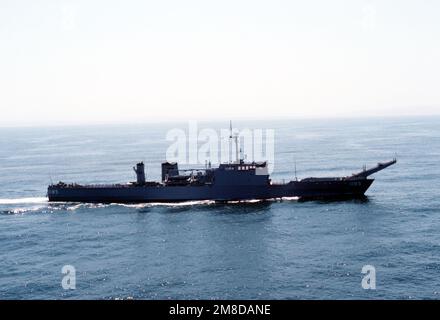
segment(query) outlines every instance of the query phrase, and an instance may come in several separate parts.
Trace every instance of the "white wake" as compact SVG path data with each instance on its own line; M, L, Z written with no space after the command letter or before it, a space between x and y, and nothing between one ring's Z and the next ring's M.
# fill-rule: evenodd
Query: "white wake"
M48 198L44 197L30 197L29 198L25 198L5 199L0 199L0 205L11 204L27 204L44 203L48 202Z

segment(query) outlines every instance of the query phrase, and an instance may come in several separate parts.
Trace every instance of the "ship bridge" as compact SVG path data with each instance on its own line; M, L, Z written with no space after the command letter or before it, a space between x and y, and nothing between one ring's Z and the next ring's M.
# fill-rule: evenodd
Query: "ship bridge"
M217 169L213 170L214 180L216 185L238 185L249 186L268 185L270 182L268 171L267 162L263 162L259 163L255 162L245 162L241 160L237 163L231 163L221 164Z

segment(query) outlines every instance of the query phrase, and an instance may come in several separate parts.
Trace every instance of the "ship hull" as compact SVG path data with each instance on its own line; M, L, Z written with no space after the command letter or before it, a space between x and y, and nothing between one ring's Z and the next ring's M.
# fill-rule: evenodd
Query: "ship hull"
M274 184L254 186L242 185L218 186L214 185L186 186L178 186L156 185L152 186L122 185L96 186L49 186L48 191L49 202L79 202L102 203L140 203L198 201L206 200L221 201L240 201L258 199L262 200L289 197L297 197L304 200L311 199L324 199L355 198L363 196L374 180L370 179L348 180L331 179L316 181L294 181L284 184Z

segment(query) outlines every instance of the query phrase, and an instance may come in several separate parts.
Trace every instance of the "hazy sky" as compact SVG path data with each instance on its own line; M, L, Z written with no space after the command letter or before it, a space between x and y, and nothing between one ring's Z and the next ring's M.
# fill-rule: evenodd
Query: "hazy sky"
M433 114L440 114L440 0L403 1L371 0L327 1L240 0L132 1L38 1L0 0L0 125L59 123L145 121L171 119L240 118L282 118L286 117Z

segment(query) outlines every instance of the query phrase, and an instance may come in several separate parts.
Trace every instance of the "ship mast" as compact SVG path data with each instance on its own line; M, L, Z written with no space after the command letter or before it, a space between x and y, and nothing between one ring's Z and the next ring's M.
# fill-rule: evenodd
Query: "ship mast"
M232 123L232 121L230 121L230 137L229 137L231 140L234 139L235 145L235 151L236 157L235 163L240 163L239 154L239 148L238 143L239 135L237 134L233 134Z
M296 158L294 161L294 165L295 177L295 181L298 181L297 174L297 169Z

